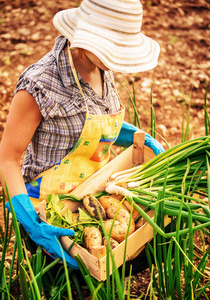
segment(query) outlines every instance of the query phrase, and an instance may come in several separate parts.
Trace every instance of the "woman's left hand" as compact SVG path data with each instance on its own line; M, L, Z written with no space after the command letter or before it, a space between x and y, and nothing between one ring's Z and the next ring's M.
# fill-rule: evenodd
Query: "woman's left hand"
M134 134L135 132L139 130L140 129L131 124L124 121L120 132L118 137L114 145L124 147L128 147L132 145L133 144ZM145 145L152 149L156 156L157 155L165 151L165 150L161 144L155 139L149 135L150 134L145 133Z

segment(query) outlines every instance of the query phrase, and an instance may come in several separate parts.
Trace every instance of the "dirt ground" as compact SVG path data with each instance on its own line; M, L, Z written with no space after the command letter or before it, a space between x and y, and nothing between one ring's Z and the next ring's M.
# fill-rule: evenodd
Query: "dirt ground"
M159 42L161 49L158 66L153 70L147 72L135 74L115 74L117 86L122 102L128 107L128 96L125 86L132 94L132 82L134 81L135 96L142 129L149 133L150 119L150 99L151 87L153 87L153 103L156 119L157 132L167 141L170 147L181 142L183 129L183 119L186 124L188 109L190 109L190 139L205 135L204 116L204 102L206 82L210 76L210 54L209 50L210 40L210 15L209 11L210 5L210 0L143 0L144 12L142 32ZM0 26L1 30L0 43L0 140L3 131L16 83L21 72L28 66L38 60L53 47L55 37L59 34L53 26L52 21L54 14L60 10L77 6L82 1L70 0L0 0ZM134 279L134 291L145 293L149 282L149 274L145 270ZM157 138L166 149L166 144L162 138ZM210 114L210 102L208 101L208 114ZM127 108L126 120L128 121L128 110Z
M190 120L190 138L198 137L205 134L204 127L204 100L206 80L210 78L210 65L209 54L210 36L209 32L210 16L209 12L210 4L209 0L143 0L144 12L142 32L159 42L161 49L158 66L151 71L135 74L115 74L118 88L122 101L127 104L128 96L124 86L132 92L132 80L136 81L134 85L142 129L148 131L150 119L150 92L153 85L153 101L156 118L157 130L172 147L181 141L182 125L184 109L186 105L185 120L191 97ZM0 24L1 28L0 47L0 137L3 129L16 83L21 72L29 65L39 59L53 47L55 37L59 34L52 24L52 18L57 11L77 6L80 1L54 0L0 0ZM160 139L165 147L164 141ZM210 103L207 108L210 110Z

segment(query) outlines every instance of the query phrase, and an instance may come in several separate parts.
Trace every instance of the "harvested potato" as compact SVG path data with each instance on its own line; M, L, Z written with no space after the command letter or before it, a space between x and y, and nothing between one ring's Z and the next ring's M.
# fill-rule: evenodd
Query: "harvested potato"
M126 229L119 221L115 220L113 228L112 227L111 237L116 240L116 241L120 243L121 242L126 238L126 234L127 230ZM104 223L105 229L107 233L108 235L109 233L112 225L113 219L107 219Z
M101 233L98 228L97 228L93 226L88 226L84 228L84 236L85 248L91 253L92 253L91 250L93 247L96 248L100 248L102 244L102 237Z
M120 202L119 197L117 199L116 195L107 195L99 198L100 203L102 204L106 211L107 217L111 219L113 219L116 213L119 206L120 204L120 206L116 219L118 221L125 227L126 231L127 231L129 223L130 215L129 211L128 210L124 204L125 203L121 204L121 200ZM133 217L131 219L131 224L129 230L129 235L133 233L135 230L135 223Z
M125 227L126 231L127 231L129 223L130 215L130 214L126 209L122 209L121 206L117 214L116 219L118 221ZM110 205L107 209L106 211L107 215L110 219L113 219L116 213L118 207L117 207L114 205ZM129 230L129 235L133 233L135 230L135 223L133 218L131 218L131 224Z
M118 207L121 201L122 197L123 196L119 197L118 195L104 195L99 198L99 201L104 208L106 210L108 206L113 205L117 205ZM125 204L121 204L121 208L127 209L126 208L124 205Z
M116 240L111 237L110 240L110 242L112 249L116 248L119 244ZM102 245L107 246L107 242L105 237L103 237L102 241Z
M88 195L86 195L83 199L83 203L87 211L94 217L98 220L100 219L98 213L96 206L98 206L102 217L104 220L106 217L106 213L104 208L98 200L98 199L92 196Z
M134 208L133 209L132 216L135 221L139 216L141 214ZM123 203L126 207L129 212L131 212L131 205L126 199Z

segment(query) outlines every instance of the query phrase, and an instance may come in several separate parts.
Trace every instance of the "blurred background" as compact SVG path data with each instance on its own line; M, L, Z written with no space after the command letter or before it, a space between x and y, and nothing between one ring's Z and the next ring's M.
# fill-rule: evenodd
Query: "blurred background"
M181 142L183 130L189 123L189 139L205 135L204 116L204 103L206 84L210 76L210 62L209 57L210 33L209 35L210 17L209 11L210 5L209 0L142 0L144 11L142 29L143 33L153 38L160 44L161 52L159 59L159 65L153 70L142 73L125 75L121 74L115 74L116 83L122 101L127 107L126 119L133 124L133 114L131 102L129 102L128 91L133 95L134 90L136 105L140 120L142 129L150 133L150 106L151 88L153 88L152 96L155 115L157 132L167 140L169 146L173 146ZM28 66L38 60L53 47L55 37L59 34L52 24L52 17L60 10L78 6L81 1L69 0L2 0L0 4L0 123L0 140L2 134L16 83L21 72ZM157 139L166 147L164 140L158 134ZM207 110L210 111L210 103L207 102Z

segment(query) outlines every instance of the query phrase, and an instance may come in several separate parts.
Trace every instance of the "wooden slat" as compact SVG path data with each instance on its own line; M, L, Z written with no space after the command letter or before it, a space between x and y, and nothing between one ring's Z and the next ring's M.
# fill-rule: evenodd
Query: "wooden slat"
M141 130L138 131L134 133L133 151L132 156L133 164L135 165L139 165L143 163L144 161L144 147L145 133Z
M73 242L70 238L66 237L62 237L60 238L61 242L62 246L63 246L64 250L68 252L70 256L75 257L75 254L79 254L79 255L88 269L91 275L100 280L101 277L100 272L101 274L99 260L82 247L75 243L73 247L71 249L69 253L68 250L69 248Z
M129 235L127 244L126 253L126 260L128 260L138 251L138 254L140 253L138 250L141 248L142 251L143 249L145 244L150 241L152 240L154 231L153 227L149 224L147 223L137 230L130 236ZM123 263L124 257L125 241L122 241L113 251L113 252L115 259L115 263L117 268L121 266ZM106 280L106 273L104 272L106 269L106 257L105 257L100 260L101 281L102 280ZM164 220L165 226L169 224L172 220L170 218L166 216ZM110 276L112 272L112 270L111 269L110 272Z
M78 198L82 198L86 195L91 193L93 194L98 192L105 183L110 176L115 173L126 169L131 168L134 166L133 161L133 145L132 145L115 158L108 163L102 168L95 173L81 184L74 190L70 193ZM151 149L144 145L144 151L143 149L144 157L144 162L147 162L152 159L155 155L153 151Z

